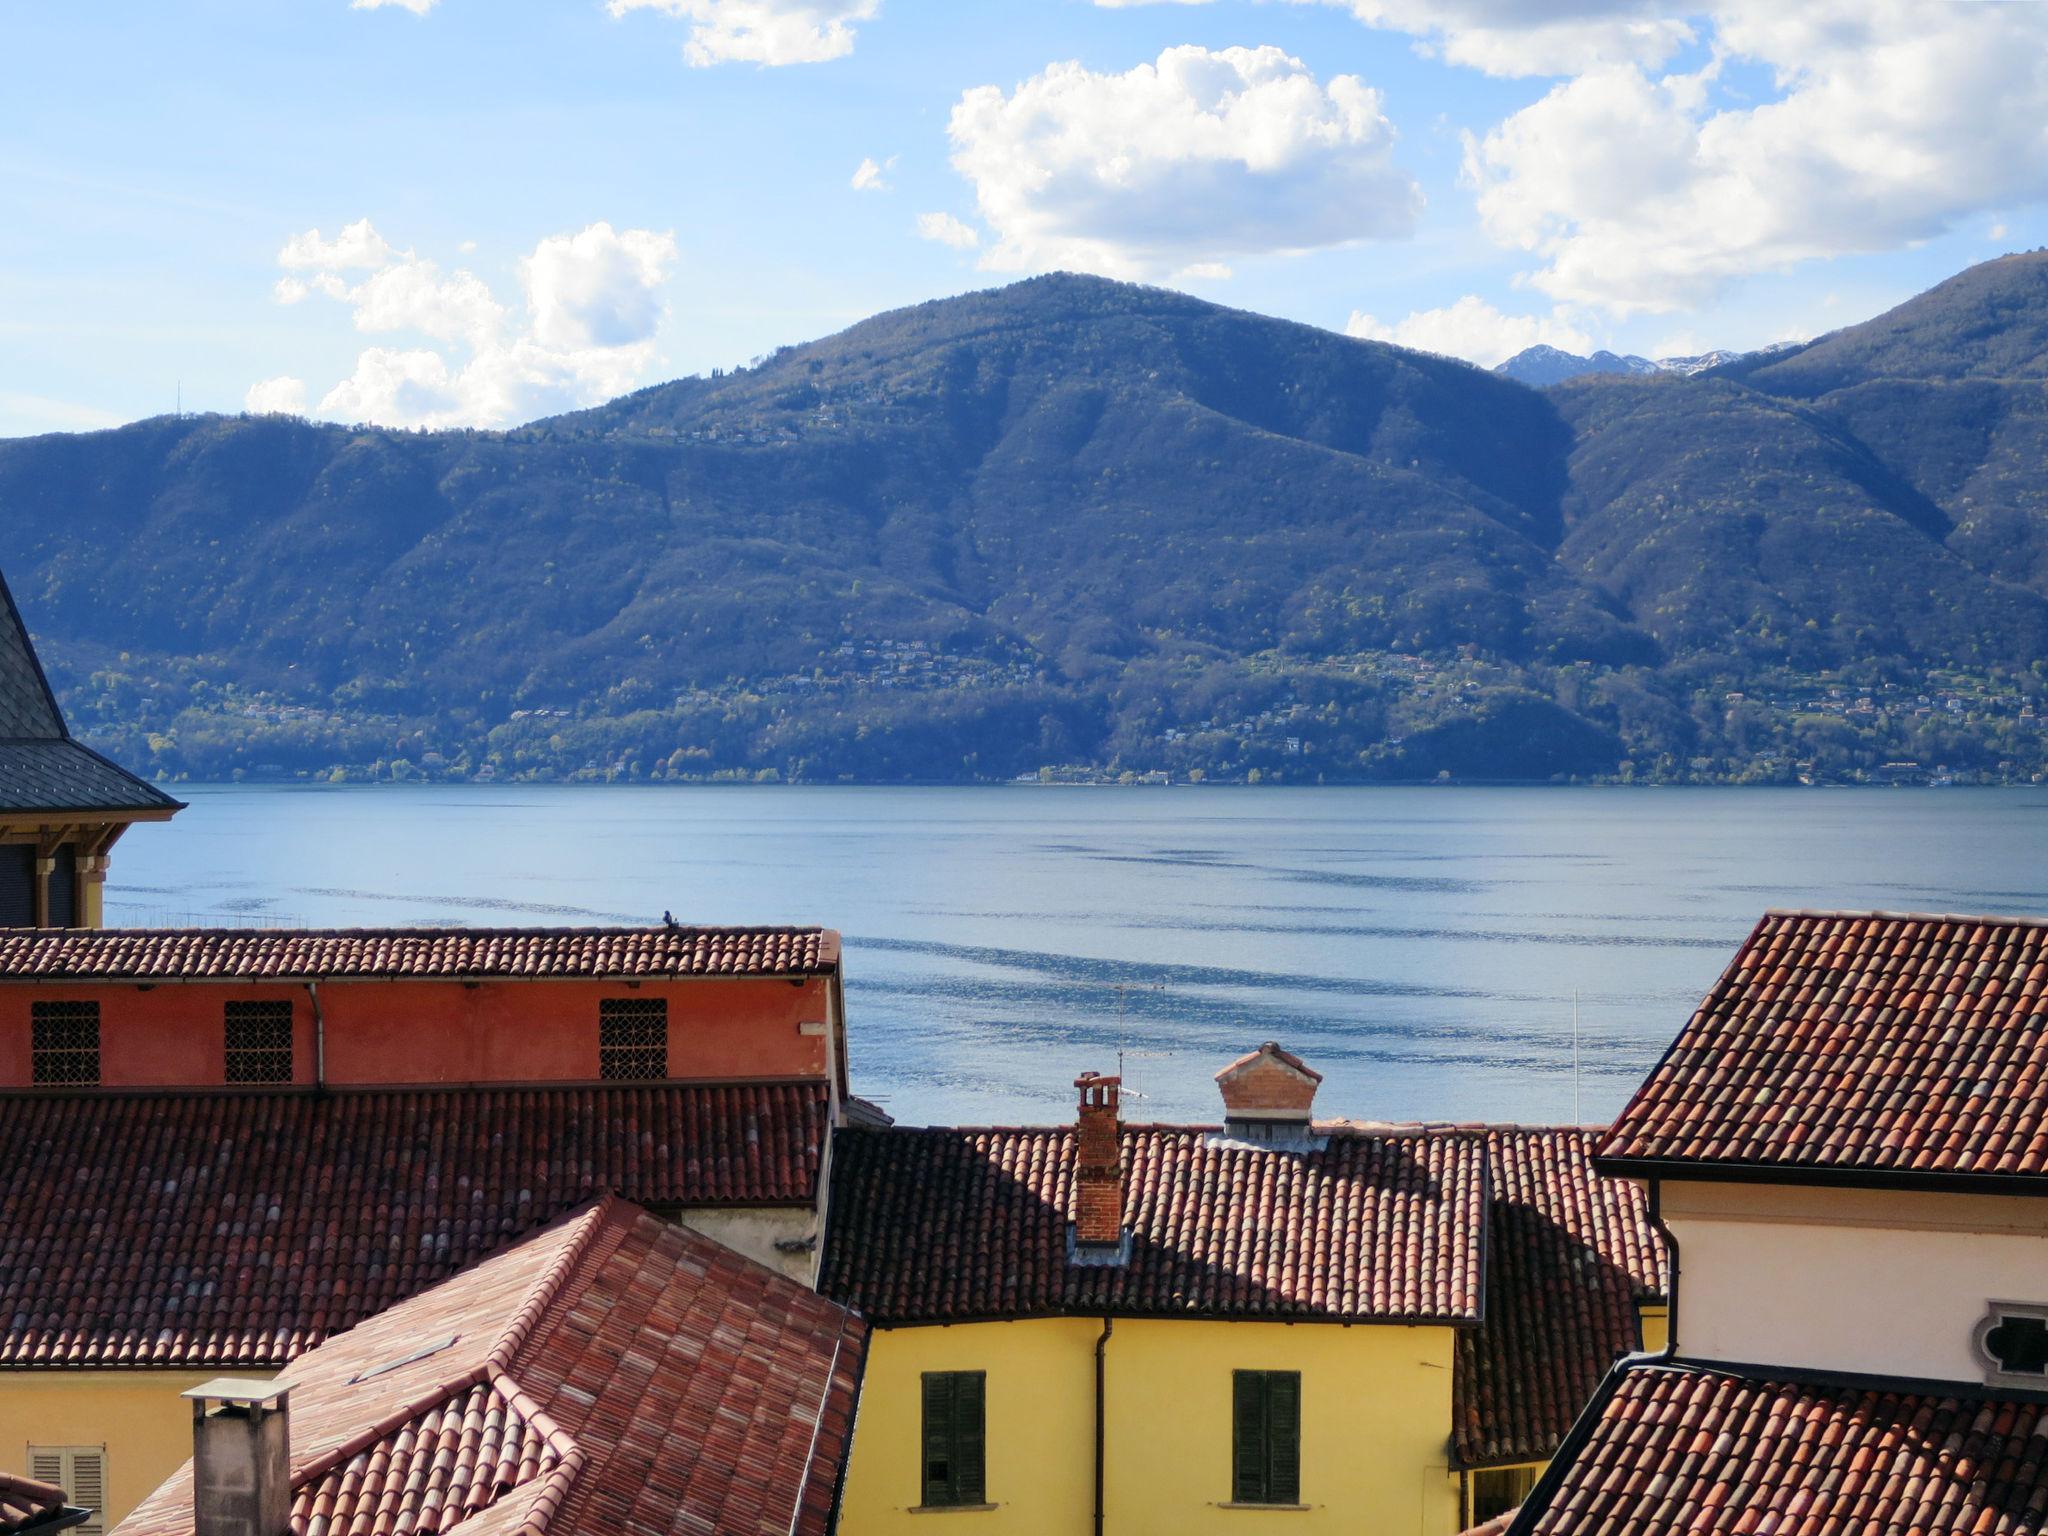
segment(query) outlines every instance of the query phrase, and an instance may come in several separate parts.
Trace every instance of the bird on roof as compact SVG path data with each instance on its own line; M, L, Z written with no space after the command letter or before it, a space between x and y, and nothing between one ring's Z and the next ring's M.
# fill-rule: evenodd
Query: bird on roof
M669 929L675 929L680 926L671 911L664 909L662 916L662 924Z

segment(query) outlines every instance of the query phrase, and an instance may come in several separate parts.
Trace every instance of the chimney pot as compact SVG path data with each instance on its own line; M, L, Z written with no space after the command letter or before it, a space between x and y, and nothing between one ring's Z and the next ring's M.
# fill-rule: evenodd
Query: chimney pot
M1105 1248L1122 1242L1123 1196L1120 1160L1119 1106L1120 1078L1089 1073L1075 1079L1079 1095L1074 1238L1079 1245Z
M181 1394L194 1404L194 1536L289 1536L291 1501L288 1386L271 1380L217 1378Z

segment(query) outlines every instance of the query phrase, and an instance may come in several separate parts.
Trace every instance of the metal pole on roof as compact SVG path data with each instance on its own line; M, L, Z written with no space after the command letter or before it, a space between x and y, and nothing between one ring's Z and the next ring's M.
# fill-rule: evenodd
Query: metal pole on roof
M1573 1002L1572 1069L1573 1109L1572 1122L1575 1127L1581 1123L1579 1074L1580 1066L1580 994L1575 988Z

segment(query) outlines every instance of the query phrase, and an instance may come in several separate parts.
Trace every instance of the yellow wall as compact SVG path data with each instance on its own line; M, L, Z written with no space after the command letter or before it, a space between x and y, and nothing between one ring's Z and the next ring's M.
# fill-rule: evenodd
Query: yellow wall
M1642 1341L1641 1348L1646 1351L1657 1352L1664 1350L1668 1344L1669 1308L1665 1303L1640 1305L1639 1314Z
M180 1393L213 1378L219 1372L0 1370L0 1468L26 1475L28 1444L71 1446L106 1445L107 1527L119 1521L192 1455L191 1406ZM265 1379L273 1372L258 1371L236 1373Z
M1458 1482L1446 1463L1451 1413L1452 1329L1123 1319L1116 1322L1107 1363L1106 1536L1162 1536L1183 1532L1343 1532L1382 1536L1448 1536L1459 1529ZM978 1531L1083 1536L1092 1529L1095 1318L879 1330L871 1340L839 1525L846 1536L898 1531L930 1535L934 1517ZM1231 1508L1232 1371L1239 1369L1297 1370L1302 1374L1302 1495L1306 1511ZM920 1375L929 1369L987 1372L987 1494L993 1510L911 1513L919 1498Z

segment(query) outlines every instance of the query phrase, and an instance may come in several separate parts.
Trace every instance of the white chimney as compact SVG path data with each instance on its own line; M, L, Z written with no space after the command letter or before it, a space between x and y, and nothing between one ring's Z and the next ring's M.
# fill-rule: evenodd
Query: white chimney
M291 1503L288 1386L270 1381L222 1376L181 1394L194 1404L194 1536L289 1536Z

